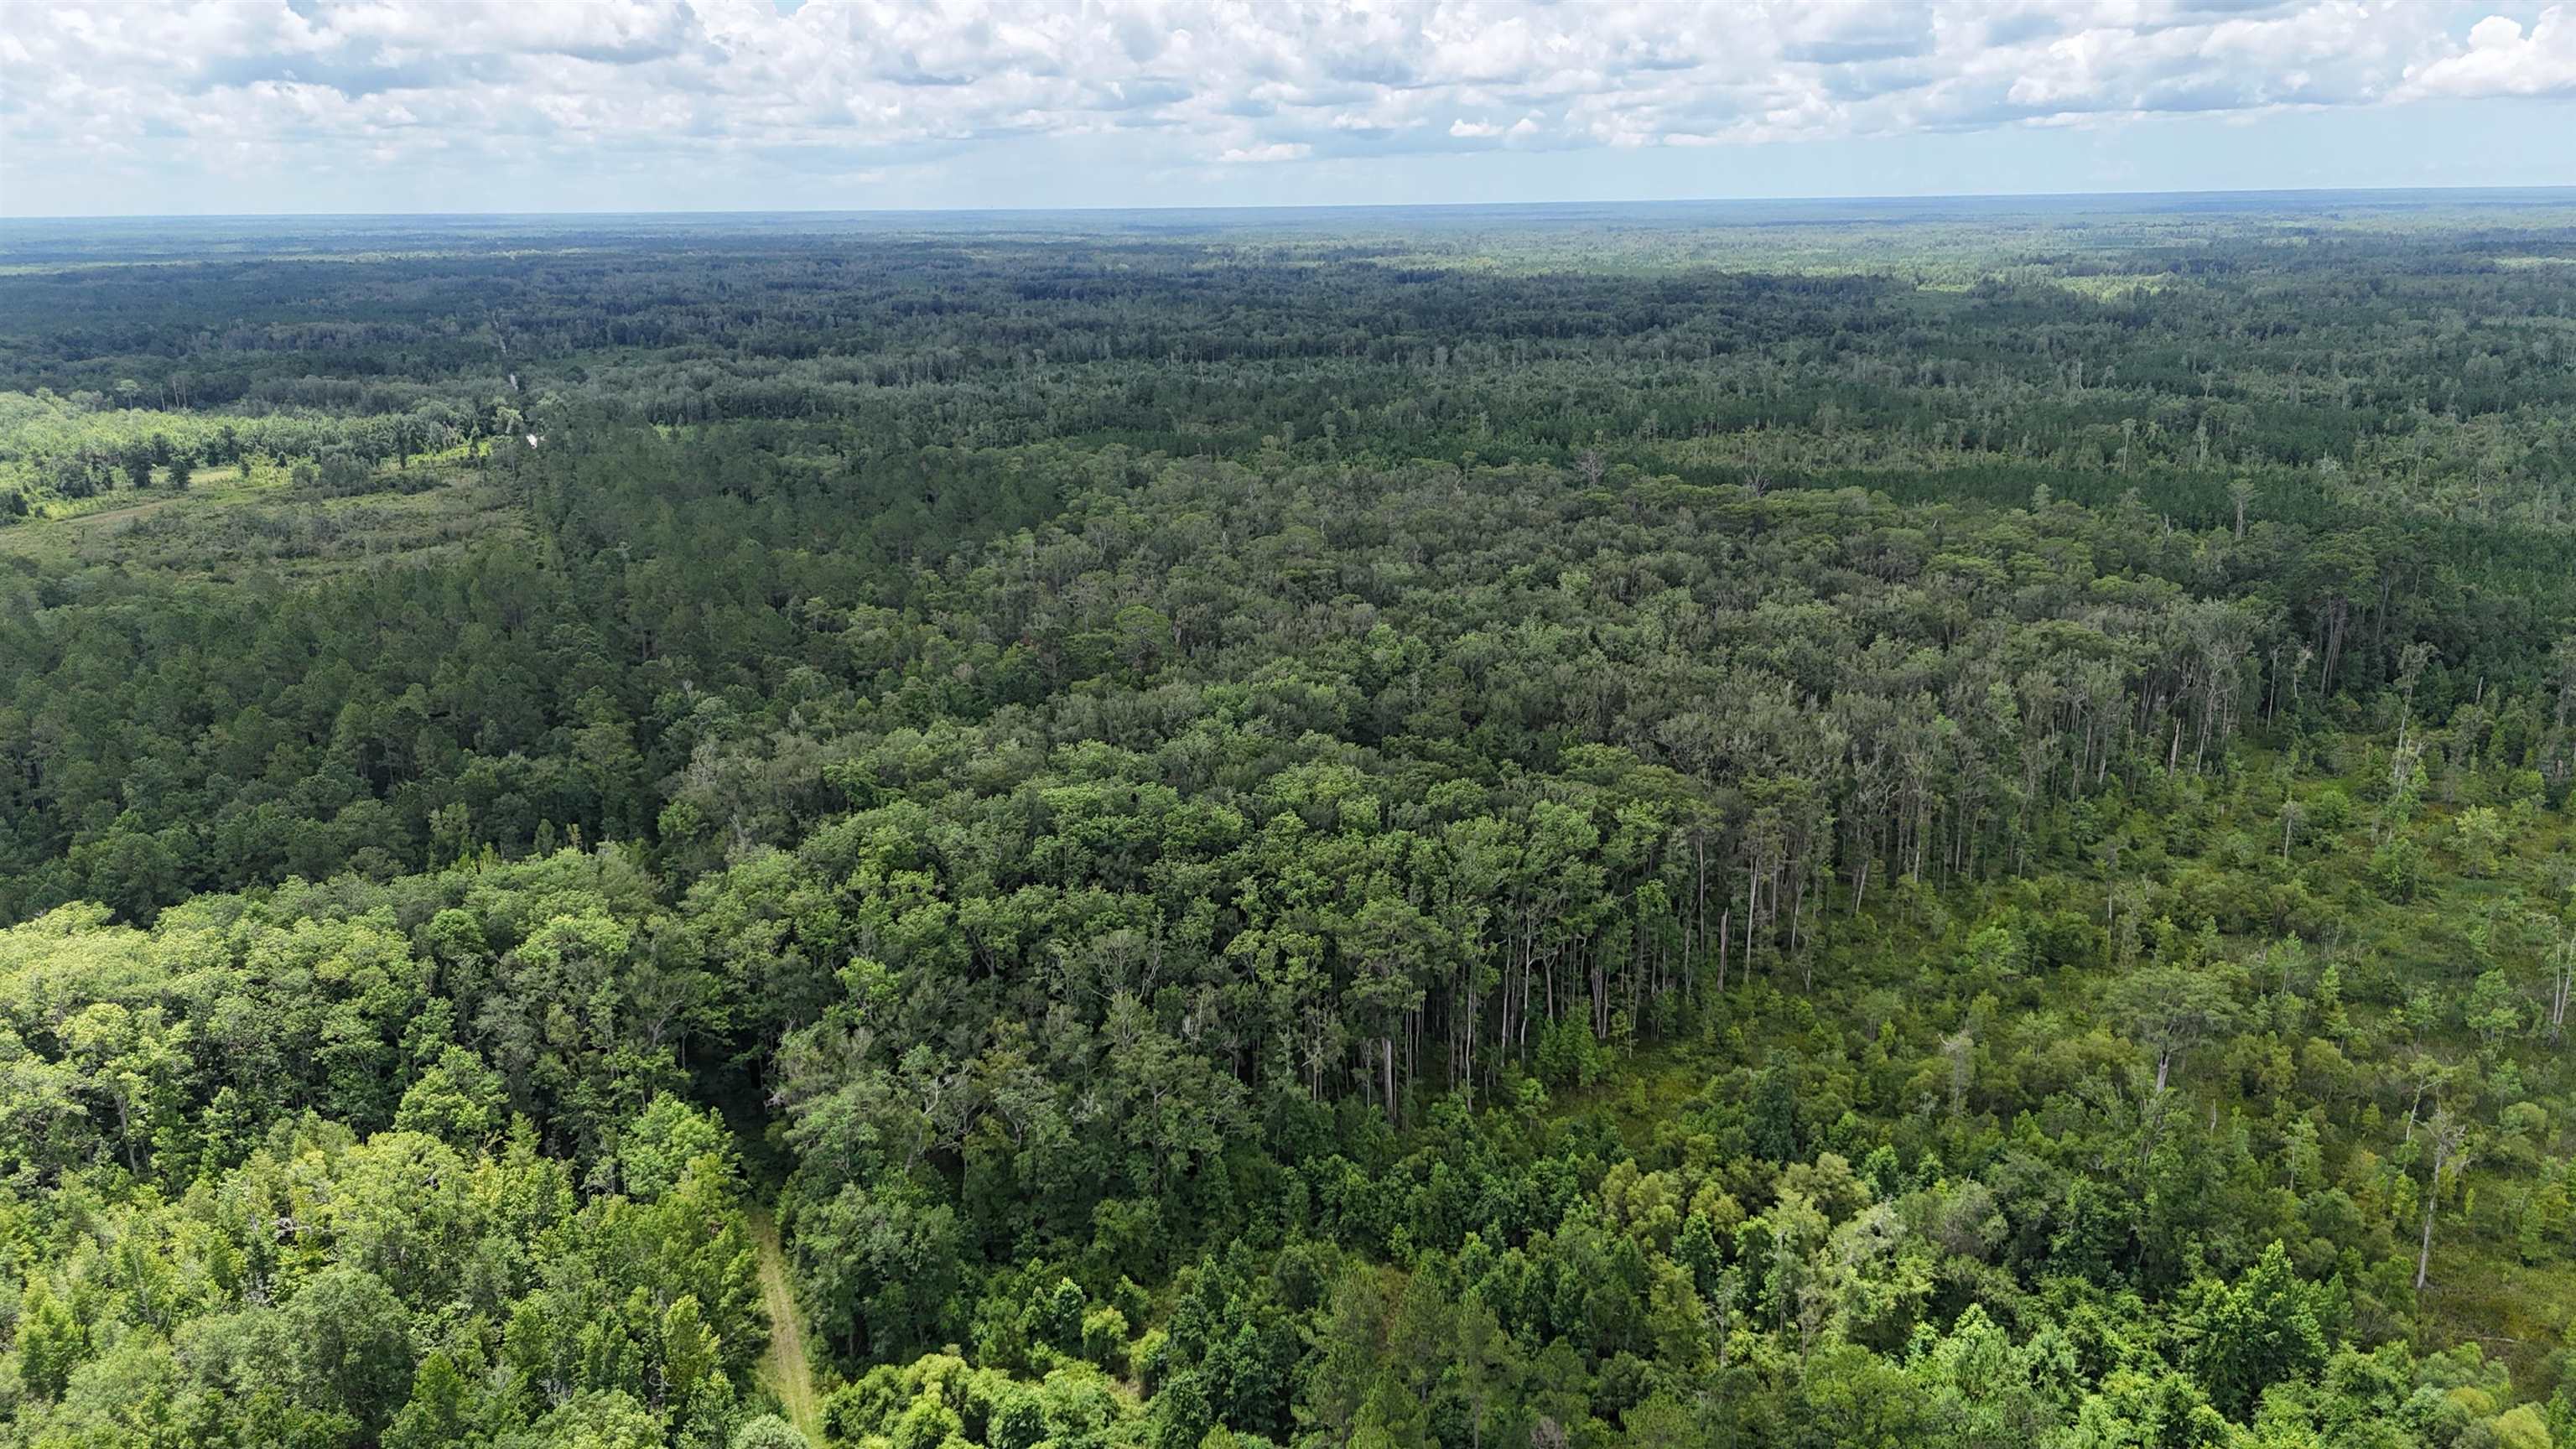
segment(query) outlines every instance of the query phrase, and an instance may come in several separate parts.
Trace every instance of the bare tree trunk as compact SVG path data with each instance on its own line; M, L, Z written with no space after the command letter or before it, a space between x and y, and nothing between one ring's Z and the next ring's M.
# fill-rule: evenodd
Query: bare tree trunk
M2455 1118L2444 1108L2437 1108L2427 1127L2432 1149L2432 1169L2427 1186L2419 1259L2413 1287L2420 1293L2428 1282L2430 1256L2444 1170L2451 1166L2467 1140L2467 1123Z
M2557 954L2557 970L2553 984L2550 1017L2550 1034L2554 1041L2562 1036L2572 996L2576 996L2576 936L2562 943Z
M2438 1198L2439 1169L2437 1163L2434 1188L2428 1190L2423 1214L2421 1244L2419 1251L2419 1259L2413 1286L2419 1294L2425 1287L2428 1280L2429 1260L2432 1246Z
M1390 1124L1400 1125L1395 1088L1395 1059L1392 1034L1381 1037L1382 1077L1386 1114Z

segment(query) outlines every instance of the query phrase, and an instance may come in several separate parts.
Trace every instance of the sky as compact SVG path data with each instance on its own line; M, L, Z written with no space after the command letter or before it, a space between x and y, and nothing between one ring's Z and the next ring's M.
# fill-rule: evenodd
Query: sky
M2576 5L2436 0L1352 0L0 0L0 216L296 213L864 209L1466 202L2576 184Z

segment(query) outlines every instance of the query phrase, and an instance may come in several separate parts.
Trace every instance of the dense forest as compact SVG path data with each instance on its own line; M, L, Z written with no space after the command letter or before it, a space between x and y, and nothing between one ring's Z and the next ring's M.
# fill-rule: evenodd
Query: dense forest
M1678 1449L1786 1445L2548 1449L2576 1427L2576 203L2540 195L1601 209L0 226L0 1443L643 1449Z

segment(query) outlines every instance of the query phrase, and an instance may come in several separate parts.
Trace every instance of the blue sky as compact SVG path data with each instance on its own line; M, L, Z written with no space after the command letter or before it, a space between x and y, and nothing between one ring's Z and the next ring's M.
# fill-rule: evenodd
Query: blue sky
M803 0L17 0L0 31L0 215L1091 206L1569 200L2327 187L2560 185L2576 182L2576 6L2392 0L1789 0L1714 4L1557 0Z

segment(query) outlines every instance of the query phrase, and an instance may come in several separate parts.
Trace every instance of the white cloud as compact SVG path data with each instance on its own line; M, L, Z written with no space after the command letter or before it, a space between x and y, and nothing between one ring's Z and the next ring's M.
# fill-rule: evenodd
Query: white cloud
M2576 94L2576 16L2555 5L2528 21L2493 15L2460 32L2448 0L1748 0L1693 6L1677 0L938 0L810 0L784 15L772 0L15 0L0 39L0 168L73 175L109 157L147 156L253 182L296 168L582 164L599 148L702 166L762 165L846 178L941 162L966 150L1030 136L1105 137L1177 175L1200 166L1511 148L1699 146L2444 98Z
M1312 147L1304 143L1275 142L1228 149L1220 154L1219 161L1229 164L1250 164L1271 163L1304 159L1312 153Z
M2488 16L2470 29L2466 51L2444 57L2411 71L2401 91L2408 96L2576 96L2576 16L2556 4L2541 12L2526 34L2524 25L2505 15Z

